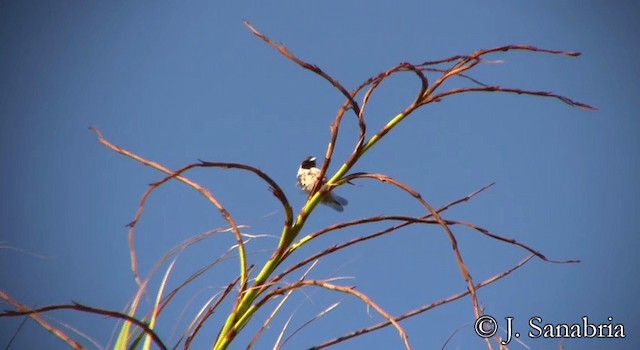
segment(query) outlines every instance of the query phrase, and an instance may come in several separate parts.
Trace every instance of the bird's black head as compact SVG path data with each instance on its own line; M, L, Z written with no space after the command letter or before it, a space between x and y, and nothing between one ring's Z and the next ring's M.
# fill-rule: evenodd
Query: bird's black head
M306 169L308 169L316 167L316 158L311 156L310 156L303 160L303 161L301 165L301 168Z

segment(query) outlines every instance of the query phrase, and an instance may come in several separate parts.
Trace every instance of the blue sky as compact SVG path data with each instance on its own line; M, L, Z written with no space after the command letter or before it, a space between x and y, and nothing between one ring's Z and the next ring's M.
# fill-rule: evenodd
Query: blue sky
M518 52L490 56L505 63L481 65L470 74L488 84L556 92L598 107L591 113L550 99L492 93L456 96L418 110L362 159L353 170L388 174L412 186L431 204L439 207L494 181L496 185L478 197L447 212L443 217L471 222L534 247L552 259L581 259L581 264L560 265L534 260L512 275L478 292L486 312L500 320L512 315L518 328L527 330L527 319L537 315L549 322L579 322L584 315L597 323L623 323L628 337L622 340L564 340L565 349L638 348L638 248L640 118L640 45L637 41L640 5L631 1L453 2L308 2L285 3L192 1L186 4L143 2L20 1L0 4L0 161L1 165L0 288L29 307L75 301L121 311L136 290L129 266L126 224L132 219L146 185L161 178L161 174L101 146L87 127L97 126L109 141L175 170L198 159L246 163L262 169L283 187L295 210L301 207L306 197L295 188L295 172L303 157L324 154L329 138L329 127L343 99L327 82L287 60L254 36L241 24L245 20L301 58L317 65L349 88L403 61L417 63L507 44L525 44L584 53L578 58ZM355 286L392 314L399 314L465 290L448 241L440 228L415 226L341 252L319 263L309 278L350 277L335 283ZM136 243L142 271L147 271L165 251L194 235L226 225L222 217L197 192L175 181L154 192L137 230ZM257 348L270 348L289 315L294 329L336 301L342 305L292 338L284 348L305 348L381 320L356 299L311 288L293 298L265 334ZM250 174L214 169L195 169L188 176L208 187L250 234L279 235L284 214L263 183ZM381 214L423 215L422 207L407 195L385 185L364 180L336 191L351 202L343 214L319 206L304 229L307 233L336 222ZM447 345L447 349L476 349L485 346L468 325L474 321L470 299L466 298L403 322L415 349L440 348L456 329L463 327ZM237 273L237 261L232 259L219 265L180 295L159 321L158 331L172 347L188 318ZM462 252L477 283L510 267L527 255L525 251L455 227ZM369 131L377 130L412 100L419 86L414 76L408 74L391 77L375 94L368 108ZM219 256L234 242L230 233L213 237L179 257L169 285L173 287L192 272ZM44 315L50 322L65 322L103 346L110 344L115 323L102 317L62 311ZM66 347L31 320L26 323L12 342L13 349ZM334 348L402 348L397 332L389 328L344 343ZM291 257L300 259L336 243L385 227L370 226L325 236ZM346 117L330 172L351 152L357 138L357 123ZM261 266L278 240L264 237L250 243L250 262ZM228 304L208 324L194 348L209 348ZM558 339L530 339L524 336L511 349L558 348ZM8 344L23 319L0 318L0 344ZM267 313L268 307L245 331L250 336ZM244 348L250 339L244 336L232 348ZM74 336L90 348L96 347L81 337Z

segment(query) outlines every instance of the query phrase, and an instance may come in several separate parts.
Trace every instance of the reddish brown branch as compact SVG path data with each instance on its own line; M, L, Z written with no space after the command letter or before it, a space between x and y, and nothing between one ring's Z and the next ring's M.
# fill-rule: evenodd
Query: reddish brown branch
M157 346L162 349L168 349L156 333L146 323L126 314L121 312L102 309L88 306L77 303L67 304L53 305L32 309L25 309L18 311L7 311L0 313L0 317L11 317L29 315L59 310L73 310L106 316L114 318L121 319L134 324L143 330L148 335L149 335ZM79 348L83 347L78 344Z
M458 74L459 77L470 81L475 84L485 87L486 87L490 86L468 75L464 74ZM432 68L422 68L424 71L429 72L445 73L448 71L444 69Z
M438 102L444 97L456 94L471 92L499 92L512 93L520 95L528 95L544 97L555 98L570 106L577 107L592 111L598 108L573 100L561 95L550 92L538 91L533 91L495 86L485 86L483 87L473 87L452 89L445 92L434 95L421 102L421 104L426 104L432 102Z
M552 54L562 55L570 57L576 57L582 54L581 53L568 51L544 49L528 45L507 45L499 47L477 51L470 55L457 55L442 59L431 61L427 61L415 66L429 66L442 64L470 58L478 58L487 54L498 52L517 51L528 51Z
M319 350L345 341L377 330L391 325L390 321L384 321L375 325L357 330L345 335L315 346L309 348L309 350ZM470 292L467 288L467 290L430 304L411 311L395 318L395 321L401 321L454 301L462 298L470 294ZM526 264L534 256L532 255L523 260L513 267L494 276L476 285L474 289L478 290L491 284L505 277Z
M77 349L84 349L84 347L79 343L72 339L61 330L55 327L46 321L35 312L31 312L32 309L22 304L14 299L1 289L0 292L0 298L4 300L8 303L12 305L20 311L5 311L4 313L0 313L0 317L19 316L8 314L11 313L21 312L28 316L40 324L43 328L71 346L72 348Z
M418 221L405 221L402 224L362 237L337 245L332 246L321 252L313 255L299 262L271 280L270 284L274 284L281 280L286 275L316 259L335 251L340 250L357 243L360 241L365 241L394 231L417 222ZM379 216L361 219L335 224L315 232L308 235L311 239L332 231L348 227L367 223L387 220L390 217ZM448 209L456 205L467 201L495 184L491 183L457 200L451 202L436 210L439 213ZM290 249L285 253L285 257L292 253ZM421 218L426 219L432 216L428 214Z
M363 114L358 104L355 99L355 96L360 89L350 93L340 82L326 73L316 65L304 61L293 54L284 46L276 43L266 36L258 31L246 20L244 23L253 34L277 50L285 57L305 69L309 70L325 79L333 86L344 96L346 97L347 101L340 109L334 121L331 126L331 137L320 174L318 178L323 179L330 164L332 157L333 151L338 134L340 123L347 108L350 107L354 112L358 118L358 122L361 132L359 144L364 142L366 130L366 125ZM320 188L320 183L318 181L310 193L310 196L314 195ZM301 213L304 219L308 213Z
M288 285L284 287L277 288L266 294L263 299L257 303L257 307L263 305L271 299L277 296L285 293L290 290L298 289L302 287L311 286L318 286L327 289L349 294L356 296L383 316L388 322L394 326L403 340L406 349L411 349L407 336L404 330L394 318L372 300L367 295L356 290L355 287L347 287L335 285L325 281L315 280L303 280Z
M228 211L222 205L208 190L196 183L180 175L173 177L195 189L211 202L219 211L232 228L240 252L239 256L240 258L242 274L245 277L241 284L243 290L246 285L247 281L247 266L245 250L241 234L235 221ZM100 143L118 153L131 158L145 165L153 168L171 176L174 173L167 168L158 163L147 160L131 152L113 144L106 140L97 128L92 127L89 129L97 134ZM139 286L143 286L137 268L137 262L133 242L134 228L144 208L145 201L156 186L152 186L146 191L141 200L138 210L134 219L129 225L129 239L132 268L134 275Z
M313 239L329 232L353 226L385 221L402 221L400 225L395 225L371 234L355 238L349 241L339 244L332 245L324 250L306 258L300 261L273 278L269 284L274 284L278 282L287 275L311 262L350 246L385 235L412 224L438 224L437 220L429 219L430 214L419 218L404 216L378 216L355 220L336 224L310 234L306 237ZM475 225L458 221L450 220L444 220L449 225L461 225L470 228L499 241L516 246L525 250L534 256L546 262L558 264L566 264L579 263L581 260L568 259L570 260L554 260L547 257L539 251L514 239L502 236L492 233L485 229ZM439 212L447 208L446 206L436 211ZM289 250L287 254L292 253Z
M514 245L526 250L535 256L546 262L558 264L566 264L579 263L580 260L571 259L567 260L553 260L548 258L544 255L538 251L524 244L517 241L517 240L492 233L488 230L473 224L460 221L450 220L445 221L450 225L458 225L465 226L469 228L477 231L487 236L496 240L504 242L509 244Z
M422 204L444 230L449 239L460 271L469 289L476 318L480 317L482 313L475 290L475 285L460 251L458 247L457 239L447 224L433 208L432 206L425 201L419 193L407 185L383 174L356 173L345 177L344 179L348 181L349 180L359 178L368 178L375 179L384 183L389 183L403 190L411 195Z
M159 315L164 309L177 294L180 290L195 280L200 277L214 266L220 262L228 258L226 255L230 251L224 252L224 254L208 264L202 267L188 277L184 280L176 287L164 297L162 299L160 306L158 310ZM249 266L249 272L253 269L254 265Z
M191 343L204 324L217 308L225 298L231 291L232 289L237 283L240 278L238 275L231 283L229 283L223 293L213 306L207 309L207 312L203 316L189 336L187 338L184 345L184 349L187 350L190 346ZM176 346L174 349L178 347Z
M412 224L439 224L436 220L427 218L432 216L430 214L419 218L417 217L401 216L397 215L393 216L377 216L345 222L333 225L308 235L312 239L329 232L349 227L371 223L387 221L401 221L402 223L368 235L362 236L340 244L332 246L298 263L289 269L285 270L282 275L287 274L300 267L316 259L360 242L366 241L397 230ZM509 244L514 245L525 250L540 259L546 262L558 264L580 263L580 260L568 259L570 260L558 260L550 259L539 251L529 246L514 239L495 234L479 226L464 222L445 219L444 222L449 226L457 225L464 226L477 231L496 240ZM278 281L274 277L274 282Z
M284 192L278 184L269 176L258 168L249 165L237 163L211 162L198 159L201 163L195 166L204 167L219 167L229 169L238 169L252 172L269 184L271 191L274 195L281 203L285 212L285 227L290 227L293 220L293 214L292 209Z
M244 21L245 26L256 36L267 43L271 46L279 51L283 56L297 64L303 68L309 70L322 77L338 90L349 100L351 107L357 115L359 113L359 107L357 103L344 86L335 79L323 71L316 65L303 61L294 55L284 46L274 42L266 36L256 30L248 21Z

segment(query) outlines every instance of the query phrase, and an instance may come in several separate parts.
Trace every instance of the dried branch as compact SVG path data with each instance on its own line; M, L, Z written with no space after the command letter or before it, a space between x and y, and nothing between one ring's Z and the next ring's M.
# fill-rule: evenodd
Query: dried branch
M433 96L419 103L426 104L432 102L437 102L447 96L469 92L497 92L512 93L520 95L527 95L544 97L555 98L570 106L582 108L588 110L596 110L595 107L570 99L564 96L549 92L539 91L532 91L510 88L506 88L498 86L486 86L482 87L474 87L453 89Z
M200 164L194 166L203 167L219 167L229 169L238 169L252 172L262 179L268 184L271 191L274 195L281 203L285 212L285 227L289 227L292 225L293 217L292 209L284 192L278 184L270 177L265 173L259 169L249 165L236 163L212 162L200 160Z
M342 84L319 68L318 66L304 61L294 55L284 46L276 43L263 34L259 32L246 20L244 23L253 34L277 50L288 59L305 69L309 70L325 79L333 86L344 96L346 97L347 101L340 109L335 120L331 126L331 136L323 164L318 178L323 179L330 164L335 143L337 139L340 123L348 107L352 108L358 119L359 126L361 130L359 143L361 144L365 141L366 125L363 114L358 104L354 98L359 89L353 92L349 92ZM321 193L311 202L311 206L305 206L295 224L302 224L319 199ZM321 184L319 180L310 193L310 197L315 195L319 191Z
M197 324L195 328L187 338L184 347L185 350L188 349L191 343L204 324L213 313L220 304L231 291L232 289L237 283L240 278L239 276L235 279L230 283L229 283L221 296L212 307L209 308L205 314Z
M444 230L449 239L460 271L469 289L476 318L478 318L483 314L479 304L475 290L475 286L458 246L457 240L447 224L433 208L432 206L425 201L419 193L407 185L388 176L381 174L356 173L345 177L345 181L353 180L359 178L368 178L375 179L384 183L389 183L403 190L412 196L422 204Z
M217 199L206 189L198 184L182 176L175 176L176 179L188 185L196 190L211 202L219 211L232 228L238 245L241 269L241 276L242 286L246 285L248 277L247 274L247 268L246 255L241 234L238 227L233 218ZM170 175L174 173L158 163L147 160L133 153L111 143L105 139L100 131L94 127L89 128L97 134L100 143L118 153L131 158L145 165ZM134 219L128 226L130 227L129 234L129 239L132 269L138 285L141 287L142 283L137 270L137 262L133 242L134 228L142 213L146 199L155 188L160 185L151 185L142 198L138 210Z
M371 223L387 221L400 221L403 223L367 235L358 237L348 241L339 244L335 244L298 262L273 278L268 285L274 285L287 275L311 262L348 247L366 241L391 233L409 225L416 224L438 224L437 220L429 219L431 214L421 217L397 216L377 216L349 221L336 224L325 228L308 235L299 242L291 246L297 247L308 241L330 232L349 227ZM492 233L485 229L472 224L451 220L444 220L449 225L462 225L478 231L485 235L500 241L520 247L530 253L534 256L546 262L560 264L566 264L579 263L581 260L556 260L550 259L537 250L525 244L519 242L514 239L505 237ZM437 210L439 212L448 207L448 205ZM287 255L292 253L294 249L290 249L287 253Z
M351 107L357 115L360 109L357 103L344 86L335 79L323 71L316 65L305 62L294 55L284 46L274 42L266 36L256 30L248 21L244 21L245 26L256 36L267 43L271 46L276 49L284 56L297 64L303 68L311 71L325 79L333 86L337 89L349 100Z
M393 317L375 303L365 294L357 291L354 287L348 287L338 286L325 281L315 280L306 280L293 283L284 287L274 289L274 290L266 294L265 297L256 304L256 308L258 308L273 298L290 290L308 286L318 286L330 290L350 294L355 296L374 309L386 319L388 323L394 326L403 340L406 349L411 349L407 336L404 330L397 322L396 318Z
M310 350L319 350L345 341L377 330L388 326L392 324L390 321L384 321L375 325L357 330L350 333L315 346L308 349ZM470 294L470 292L467 288L467 290L413 310L395 318L396 322L401 321L454 301L462 298ZM491 284L505 277L523 266L533 258L532 254L513 267L498 274L476 285L474 289L478 290Z
M49 332L68 344L75 349L85 349L82 345L72 339L61 330L57 328L50 324L41 317L36 313L32 312L31 313L32 309L20 303L14 299L10 296L4 291L0 289L0 297L8 303L12 305L20 311L7 311L0 313L0 317L18 316L11 313L22 313L28 316L37 322L45 329Z
M251 349L255 344L276 315L284 304L289 298L293 291L294 290L289 290L274 309L258 331L251 341L247 347L247 350ZM315 266L313 263L302 275L299 280L304 280L311 271ZM281 333L278 338L280 340L285 330L286 329L282 329Z
M318 320L329 312L333 310L341 304L341 302L337 302L324 309L319 313L314 316L310 319L305 322L292 332L292 334L287 337L282 343L282 345L279 349L291 339L299 332L314 322Z
M0 317L11 317L28 315L35 319L36 314L41 313L58 310L73 310L116 318L131 322L143 330L146 334L150 336L156 345L160 348L165 350L168 349L153 329L152 329L144 322L140 321L133 317L121 312L97 308L84 305L77 303L71 304L50 305L43 307L31 309L21 307L19 311L7 311L0 313ZM82 349L83 347L78 343L66 341L76 349ZM4 294L1 290L0 293Z

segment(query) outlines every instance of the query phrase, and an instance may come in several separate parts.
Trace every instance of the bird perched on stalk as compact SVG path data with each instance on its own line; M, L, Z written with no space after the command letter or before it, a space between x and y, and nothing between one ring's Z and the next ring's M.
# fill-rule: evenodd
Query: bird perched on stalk
M320 169L316 165L316 158L311 156L303 160L298 170L297 177L297 185L303 190L308 193L312 191L315 183L320 173ZM325 194L321 200L321 202L339 212L344 211L344 206L348 204L347 200L330 192ZM321 186L326 183L326 178L323 178Z

